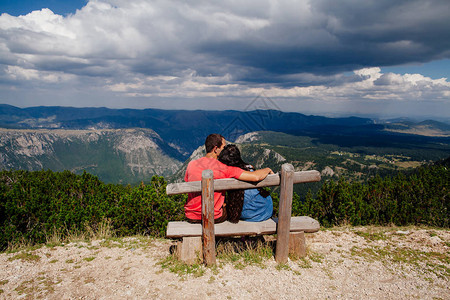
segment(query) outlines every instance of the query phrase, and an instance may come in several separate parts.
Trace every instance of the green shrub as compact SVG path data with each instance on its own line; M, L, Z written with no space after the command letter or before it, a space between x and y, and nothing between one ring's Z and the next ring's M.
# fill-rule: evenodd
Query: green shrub
M443 227L449 227L450 194L449 189L450 168L445 165L434 165L419 168L409 174L400 173L393 178L389 177L383 178L376 176L364 184L357 182L352 182L342 179L337 182L330 180L323 183L315 198L309 192L303 202L296 194L293 198L293 215L308 215L317 219L325 227L344 224L357 225L388 225L392 224L399 225L425 225Z
M136 234L145 234L153 236L164 236L168 220L182 220L184 216L183 205L186 201L187 195L167 196L165 190L167 184L163 177L153 176L148 184L143 183L135 187L109 184L104 184L97 177L87 173L76 175L68 171L61 172L43 171L0 171L0 250L4 250L11 244L26 242L30 244L43 243L50 234L57 232L63 238L70 235L91 231L101 231L101 227L107 219L113 235L120 236ZM308 215L318 220L323 227L346 224L355 225L425 225L441 227L449 227L449 215L450 205L449 188L450 168L448 163L419 168L410 174L400 173L393 178L376 176L366 183L352 182L342 179L337 182L332 180L324 181L321 188L315 196L309 191L304 200L294 193L292 208L292 215ZM274 215L278 213L279 196L272 192L274 203Z
M157 236L164 236L168 220L179 220L183 218L183 207L186 197L182 195L168 197L165 192L166 183L163 177L154 176L148 184L135 187L107 184L102 183L97 177L85 172L81 175L76 175L68 171L61 172L43 171L1 171L0 176L0 249L5 249L9 244L24 240L33 244L45 242L47 235L57 229L64 235L86 231L86 227L96 230L104 219L110 220L114 234L119 236L142 233Z

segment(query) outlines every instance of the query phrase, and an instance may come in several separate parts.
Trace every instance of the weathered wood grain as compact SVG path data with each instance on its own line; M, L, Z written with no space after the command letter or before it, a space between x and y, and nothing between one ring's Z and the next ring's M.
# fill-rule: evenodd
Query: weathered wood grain
M259 182L255 183L248 182L230 178L231 179L218 179L214 180L214 189L217 191L225 190L242 189L246 189L258 187L264 187L275 186L280 185L280 174L271 174L273 175L268 175L265 179ZM201 181L195 181L193 182L188 182L176 183L168 184L166 188L166 194L171 195L180 194L194 192L201 192ZM299 183L315 182L321 180L320 172L313 170L308 171L302 171L294 172L293 181L294 184Z
M183 237L182 243L180 242L177 246L177 252L179 259L187 264L193 264L197 263L200 258L200 261L203 256L202 255L202 243L201 238L202 237L199 236L195 237Z
M294 169L292 165L287 163L282 165L281 172L280 192L279 207L279 211L278 216L279 218L277 230L277 236L276 251L275 260L279 263L286 263L288 259L289 251L289 244L290 222L292 204L293 190L293 183Z
M202 186L202 234L203 256L204 261L206 265L210 266L216 264L215 245L214 222L214 189L213 170L204 170L202 173L201 188Z
M291 255L295 258L302 258L306 256L306 247L305 236L303 231L299 231L301 232L290 232L289 237L289 255Z
M276 233L278 219L274 218L261 222L253 222L239 221L238 223L234 224L227 221L226 222L214 225L215 232L215 236L227 236L229 237L234 236L257 235L273 234ZM179 238L191 236L202 236L202 228L201 224L193 224L183 221L174 221L168 223L166 234L166 238ZM311 233L319 231L320 225L318 221L308 216L299 216L297 217L291 217L290 232L296 232L303 231L307 233Z

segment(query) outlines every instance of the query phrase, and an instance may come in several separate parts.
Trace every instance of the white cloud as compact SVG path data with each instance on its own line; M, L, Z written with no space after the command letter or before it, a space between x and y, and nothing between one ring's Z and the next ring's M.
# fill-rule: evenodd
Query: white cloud
M372 100L395 101L435 101L450 102L447 96L450 89L450 83L445 78L439 79L432 79L419 74L407 74L381 73L381 68L364 68L366 69L355 70L353 80L346 80L344 75L330 77L330 85L312 85L304 87L297 86L284 88L282 87L261 85L253 86L234 84L221 84L221 82L229 82L229 76L219 77L203 77L191 72L181 77L169 76L160 76L141 78L136 78L128 83L123 82L114 84L109 87L112 91L125 93L129 96L140 97L144 96L173 97L241 97L247 99L263 94L272 98L303 99L313 99L330 102L366 99L368 101Z
M7 66L5 73L13 80L21 80L32 81L32 80L45 82L48 83L58 83L71 80L75 78L75 76L68 74L53 72L48 72L31 69L27 69L16 66Z

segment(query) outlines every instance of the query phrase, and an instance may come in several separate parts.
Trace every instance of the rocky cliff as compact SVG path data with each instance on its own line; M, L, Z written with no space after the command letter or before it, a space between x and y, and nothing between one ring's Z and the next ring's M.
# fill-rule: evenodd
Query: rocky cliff
M57 171L68 169L78 174L84 170L95 175L106 182L125 183L135 183L148 180L154 175L168 176L178 170L182 163L173 157L177 150L172 146L166 143L157 133L150 129L128 129L76 130L32 130L0 129L0 169L21 169L30 170L51 169Z

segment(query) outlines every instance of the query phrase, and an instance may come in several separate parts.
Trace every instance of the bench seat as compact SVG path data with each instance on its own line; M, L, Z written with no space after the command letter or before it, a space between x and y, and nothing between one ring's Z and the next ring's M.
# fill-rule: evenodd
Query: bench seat
M227 221L214 225L214 230L215 236L235 236L256 235L275 234L277 230L277 225L278 219L274 218L261 222L252 222L240 221L237 223L231 223ZM173 222L169 222L167 228L166 237L171 238L193 237L202 235L202 225L189 223L185 221L175 221ZM308 216L299 216L297 217L291 217L290 232L298 232L303 231L309 233L316 232L320 229L320 225L318 221Z

